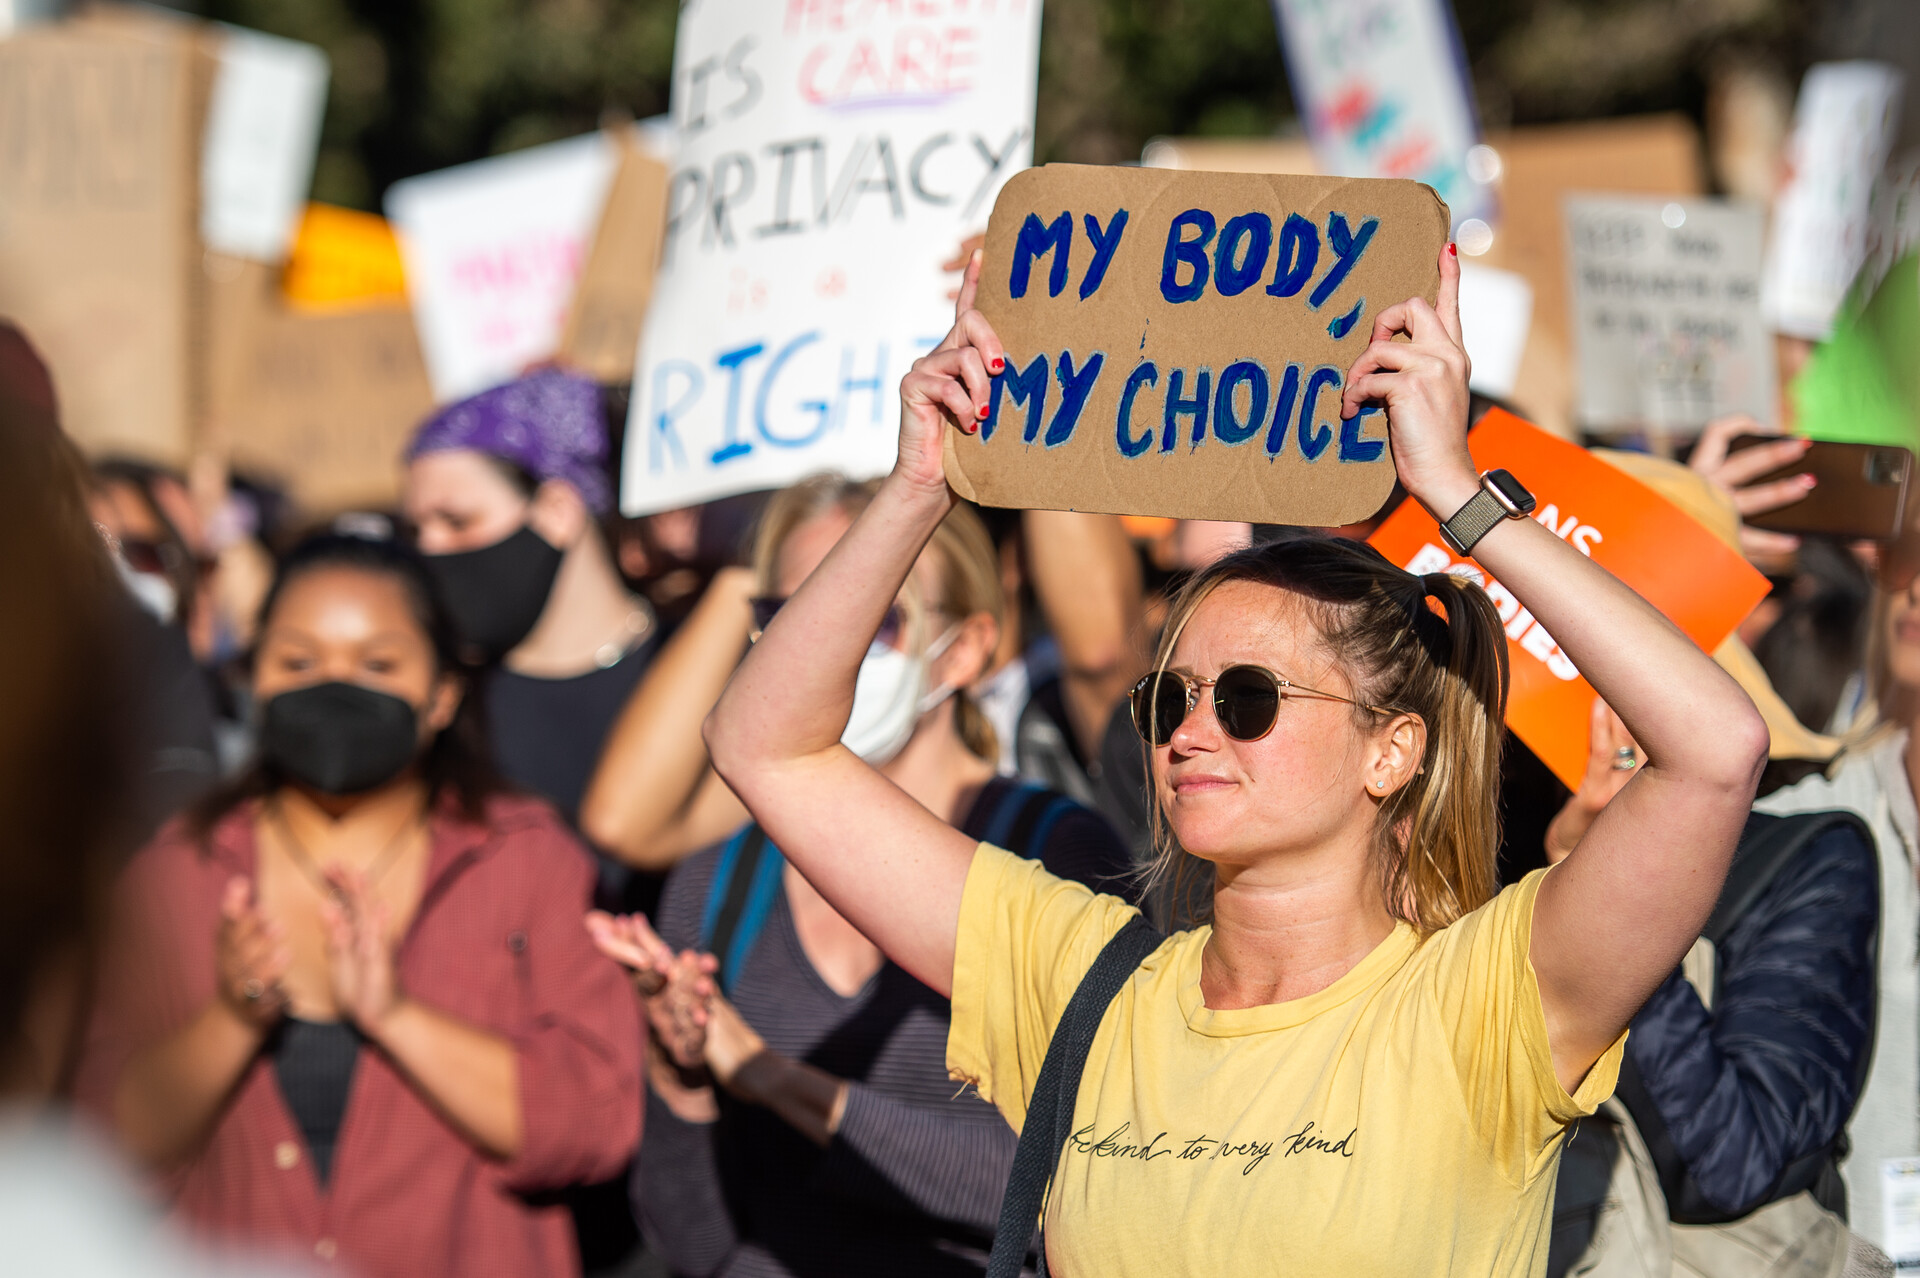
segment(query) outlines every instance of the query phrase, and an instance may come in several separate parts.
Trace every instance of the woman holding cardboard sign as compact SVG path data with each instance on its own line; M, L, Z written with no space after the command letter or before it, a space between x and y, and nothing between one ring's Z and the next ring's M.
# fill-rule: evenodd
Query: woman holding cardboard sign
M1064 1272L1101 1274L1226 1273L1239 1264L1309 1273L1535 1274L1545 1263L1554 1167L1565 1128L1611 1092L1626 1023L1694 940L1717 895L1768 745L1762 722L1738 687L1650 607L1534 521L1492 518L1466 448L1467 360L1459 340L1457 259L1444 252L1438 308L1417 298L1385 310L1347 381L1345 412L1384 401L1400 479L1555 635L1644 746L1646 763L1563 864L1494 895L1495 799L1506 651L1494 608L1478 590L1444 574L1415 579L1361 546L1308 537L1231 555L1194 579L1177 603L1153 672L1135 689L1134 716L1148 744L1166 846L1212 864L1213 923L1163 940L1126 979L1094 1031L1045 1210L1047 1253ZM972 302L974 266L953 333L904 380L900 460L873 503L768 630L713 713L706 730L715 765L814 886L895 960L955 1001L949 1066L1022 1123L1057 1024L1111 937L1133 928L1134 909L966 840L839 746L861 652L950 500L940 461L945 423L971 428L1005 353Z

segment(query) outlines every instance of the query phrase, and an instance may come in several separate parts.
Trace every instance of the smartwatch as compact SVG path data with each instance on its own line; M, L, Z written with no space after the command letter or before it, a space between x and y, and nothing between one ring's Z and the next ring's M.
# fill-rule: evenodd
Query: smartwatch
M1475 545L1504 518L1525 518L1536 509L1536 498L1505 469L1493 469L1482 474L1480 491L1439 527L1441 536L1454 552L1463 557L1470 556Z

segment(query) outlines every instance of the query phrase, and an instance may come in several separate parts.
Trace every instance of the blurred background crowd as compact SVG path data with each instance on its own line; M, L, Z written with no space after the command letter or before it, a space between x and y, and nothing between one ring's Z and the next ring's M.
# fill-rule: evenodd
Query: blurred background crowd
M1625 1237L1661 1239L1633 1272L1841 1274L1868 1242L1920 1273L1920 750L1920 519L1906 488L1920 423L1920 15L1908 0L1091 0L793 0L725 18L682 0L217 0L159 8L0 0L0 943L0 1252L15 1273L205 1273L212 1264L338 1266L357 1273L980 1273L1014 1142L995 1113L947 1081L944 1002L891 965L782 862L708 764L698 729L742 653L865 505L892 437L746 476L676 454L675 337L696 328L732 432L758 339L737 318L823 305L824 327L879 307L903 351L945 312L991 201L907 225L928 147L868 145L901 112L978 108L967 68L1011 60L1013 140L972 138L995 183L1028 162L1421 178L1444 188L1469 274L1463 299L1478 415L1498 406L1639 480L1715 548L1645 568L1679 596L1729 590L1722 562L1754 575L1757 607L1702 640L1757 701L1774 739L1757 811L1851 815L1756 829L1707 940L1636 1022L1620 1097L1570 1145L1556 1214L1553 1272L1617 1272ZM865 662L846 742L951 824L1098 889L1136 897L1155 833L1127 701L1179 585L1231 549L1289 535L1281 526L960 506L940 529ZM1009 23L1021 40L949 49L938 94L894 82L836 118L863 133L836 190L877 193L920 256L879 287L860 274L857 215L841 219L793 302L763 263L727 260L726 155L699 150L726 93L793 132L830 127L782 106L779 53L860 25ZM1517 727L1505 746L1502 882L1563 856L1628 775L1634 743L1602 705L1553 726L1575 766ZM835 423L867 392L879 421L903 365L841 363ZM673 982L633 986L621 969L686 952ZM1687 227L1705 275L1657 245ZM1171 925L1190 903L1163 892L1144 904ZM185 1231L148 1234L156 1203ZM1345 535L1379 533L1396 500Z

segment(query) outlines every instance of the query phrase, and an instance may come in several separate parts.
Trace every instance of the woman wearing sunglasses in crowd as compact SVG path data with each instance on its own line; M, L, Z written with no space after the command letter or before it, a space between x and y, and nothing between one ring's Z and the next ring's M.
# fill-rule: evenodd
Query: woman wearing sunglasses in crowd
M666 883L655 938L640 918L588 920L605 951L634 965L651 985L671 971L674 985L651 991L650 1012L678 1059L655 1052L647 1139L639 1157L634 1196L650 1241L679 1275L978 1274L1013 1151L1013 1136L987 1104L956 1093L946 1069L947 1001L894 965L779 858L778 840L759 842L740 804L709 771L697 730L740 654L870 503L874 487L822 474L779 493L764 512L756 543L757 596L724 574L642 685L596 783L689 791L731 838L679 862ZM957 506L942 518L899 582L860 659L854 710L840 737L848 749L969 839L1005 839L1064 877L1102 885L1122 882L1130 867L1120 841L1099 817L1064 796L996 775L994 733L967 691L993 657L1004 607L992 542L974 511ZM716 950L707 963L669 961L673 951ZM721 963L720 992L706 973Z
M545 802L502 792L485 757L450 625L419 559L397 544L327 535L292 552L264 604L251 684L262 710L259 761L137 855L123 877L81 1089L133 1156L167 1181L177 1214L198 1231L334 1261L369 1278L579 1273L572 1225L551 1191L614 1174L630 1157L640 1128L640 1022L628 984L579 930L594 876L590 860Z
M1732 679L1626 588L1532 519L1490 519L1466 444L1468 363L1459 339L1457 257L1442 252L1438 307L1417 298L1385 309L1346 381L1342 413L1384 402L1399 479L1430 512L1456 529L1481 564L1531 609L1641 742L1647 762L1563 863L1496 894L1494 817L1505 681L1503 630L1485 594L1447 574L1411 577L1361 545L1307 537L1230 555L1197 576L1177 601L1152 673L1135 699L1167 842L1213 875L1211 924L1167 938L1122 987L1095 1036L1045 1217L1047 1254L1059 1272L1106 1275L1264 1271L1472 1275L1537 1273L1545 1263L1554 1171L1566 1127L1611 1092L1627 1022L1694 941L1718 894L1768 747L1764 724ZM904 968L954 999L948 1063L1018 1124L1056 1023L1094 957L1135 910L969 840L838 745L861 649L952 499L940 464L943 430L981 418L1003 348L971 303L975 264L954 331L903 380L900 460L860 519L775 620L728 687L706 728L715 766L820 893Z

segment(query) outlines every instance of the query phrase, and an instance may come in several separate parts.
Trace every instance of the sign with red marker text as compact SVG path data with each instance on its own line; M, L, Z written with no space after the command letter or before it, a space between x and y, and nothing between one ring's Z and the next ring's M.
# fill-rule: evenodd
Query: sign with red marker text
M1534 519L1627 584L1704 649L1711 652L1768 593L1767 579L1698 521L1616 467L1497 408L1486 415L1468 437L1477 469L1507 468L1537 496ZM1459 560L1444 544L1433 518L1409 499L1374 534L1370 542L1395 564L1417 574L1447 571L1482 583L1497 607L1508 637L1511 679L1506 725L1570 787L1576 789L1587 764L1590 709L1595 692L1544 626L1511 593L1472 562Z
M897 454L899 380L951 328L954 275L941 269L984 224L1002 183L1030 164L1042 0L681 0L675 46L672 109L675 137L658 274L637 359L623 462L622 507L633 516L788 483L822 469L864 478L886 472Z

